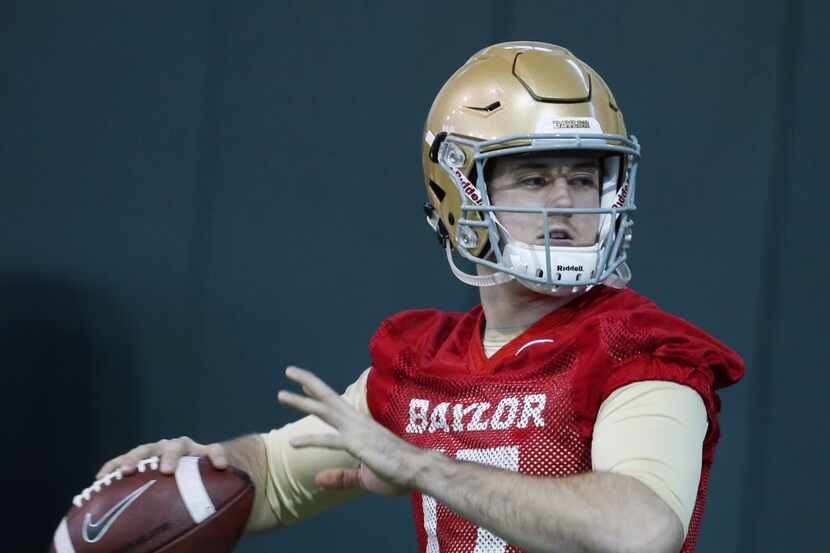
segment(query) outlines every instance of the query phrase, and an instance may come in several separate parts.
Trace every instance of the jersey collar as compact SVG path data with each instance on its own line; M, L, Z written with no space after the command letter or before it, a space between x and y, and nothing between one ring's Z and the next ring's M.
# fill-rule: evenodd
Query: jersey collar
M599 298L608 294L611 289L604 286L595 286L591 290L543 317L497 351L493 356L488 358L485 354L482 339L486 321L483 309L477 305L477 319L472 328L472 335L469 342L468 363L471 372L478 374L492 374L498 371L522 367L528 359L524 355L531 351L538 352L537 348L543 348L547 351L556 346L557 330L563 325L573 319Z

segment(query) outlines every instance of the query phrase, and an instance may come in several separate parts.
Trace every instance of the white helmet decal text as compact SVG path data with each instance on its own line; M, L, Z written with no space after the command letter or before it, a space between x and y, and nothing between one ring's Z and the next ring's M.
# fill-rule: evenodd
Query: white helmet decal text
M543 118L537 121L536 126L536 132L544 134L551 133L580 134L585 134L602 133L603 131L598 121L592 117L566 117L564 118Z
M617 194L617 198L611 207L614 208L618 208L623 207L627 198L629 191L629 182L624 182Z
M466 177L458 168L452 168L454 174L460 183L462 189L467 197L474 203L479 206L483 205L483 200L479 191Z

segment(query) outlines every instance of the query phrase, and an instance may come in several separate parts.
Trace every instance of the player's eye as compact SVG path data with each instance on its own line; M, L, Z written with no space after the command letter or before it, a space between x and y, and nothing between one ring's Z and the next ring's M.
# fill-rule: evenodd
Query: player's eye
M569 179L571 183L577 186L584 187L594 187L598 184L596 180L593 176L587 175L575 175Z
M546 179L540 176L532 176L528 177L525 177L519 180L519 184L524 187L531 188L540 188L546 186Z

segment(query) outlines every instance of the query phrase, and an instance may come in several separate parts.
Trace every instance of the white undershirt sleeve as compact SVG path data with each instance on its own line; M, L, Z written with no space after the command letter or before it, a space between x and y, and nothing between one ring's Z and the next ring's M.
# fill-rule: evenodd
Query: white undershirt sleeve
M336 432L333 428L315 416L307 416L295 422L261 435L266 445L267 469L266 496L278 526L287 526L365 493L363 490L325 490L315 485L314 480L317 473L330 468L357 468L359 461L346 452L319 448L309 448L295 449L288 443L291 437L307 434ZM354 383L348 387L342 396L347 402L359 411L370 416L366 398L366 383L370 369L366 369Z
M670 506L682 522L685 539L696 500L702 465L702 446L708 425L706 410L699 394L689 387L669 381L640 381L618 388L601 404L594 427L592 450L593 470L614 472L634 477L650 488Z

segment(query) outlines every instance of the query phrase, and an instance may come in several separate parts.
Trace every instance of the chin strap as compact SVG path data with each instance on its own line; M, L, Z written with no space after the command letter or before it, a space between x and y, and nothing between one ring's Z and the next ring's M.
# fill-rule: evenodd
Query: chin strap
M632 276L630 269L626 263L622 263L617 268L613 274L603 281L604 286L620 289L626 288L626 287Z
M450 241L446 240L445 249L448 263L454 275L460 280L466 284L478 287L488 287L503 284L515 278L514 276L503 272L498 272L488 275L472 275L464 272L454 264L451 248Z

